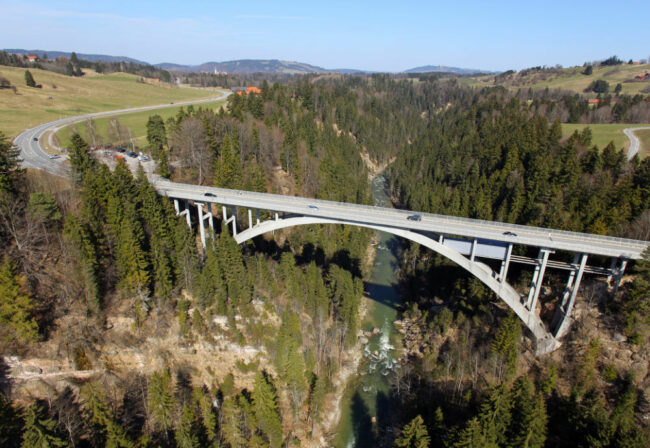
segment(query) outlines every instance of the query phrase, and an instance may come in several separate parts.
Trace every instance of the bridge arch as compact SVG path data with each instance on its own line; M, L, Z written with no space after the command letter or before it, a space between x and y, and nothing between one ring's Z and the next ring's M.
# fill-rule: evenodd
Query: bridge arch
M345 220L308 216L295 216L265 221L238 233L234 237L237 243L241 244L265 233L290 227L313 224L337 224L352 225L387 232L415 242L448 258L475 276L487 286L502 300L510 307L532 333L536 340L538 354L548 353L556 349L560 344L545 327L539 316L535 312L527 309L522 302L519 293L504 280L499 282L496 274L490 267L483 263L471 260L455 250L425 235L405 229L364 223L351 220Z

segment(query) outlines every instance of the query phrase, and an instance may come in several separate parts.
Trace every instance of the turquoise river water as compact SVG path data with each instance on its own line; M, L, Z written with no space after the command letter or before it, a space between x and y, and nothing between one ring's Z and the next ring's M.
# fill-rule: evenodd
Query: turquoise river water
M374 332L363 349L363 358L358 367L357 376L349 381L342 404L342 414L335 443L336 448L360 448L376 446L377 441L387 435L391 407L389 397L390 390L389 378L393 370L399 367L395 358L394 336L395 332L393 324L397 315L397 307L401 302L397 287L397 250L400 243L395 236L378 231L375 260L366 287L368 311L362 325L364 332ZM377 176L372 183L372 190L375 205L389 207L390 202L386 193L386 179L382 176Z

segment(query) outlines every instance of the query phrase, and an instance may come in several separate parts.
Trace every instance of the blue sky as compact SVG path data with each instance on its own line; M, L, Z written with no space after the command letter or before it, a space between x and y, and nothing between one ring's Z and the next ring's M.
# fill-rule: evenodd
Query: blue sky
M650 58L650 1L607 2L598 0L496 1L337 1L319 2L274 0L237 2L185 0L169 1L110 0L94 1L12 1L0 0L0 47L71 51L129 56L152 63L171 62L186 64L249 58L294 60L330 68L355 68L367 70L396 71L428 64L495 70L519 69L539 65L574 65L615 55L625 59Z

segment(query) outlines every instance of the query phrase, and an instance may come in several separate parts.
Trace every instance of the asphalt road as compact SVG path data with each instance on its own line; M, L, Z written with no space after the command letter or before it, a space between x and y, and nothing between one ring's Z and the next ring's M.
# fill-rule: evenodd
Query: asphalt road
M28 129L24 131L14 139L14 143L21 151L22 166L28 168L33 168L49 172L56 175L65 176L68 170L67 157L62 153L58 159L53 159L40 147L40 140L47 131L55 131L62 127L91 118L97 118L165 108L172 106L170 103L163 104L100 112L85 115L66 118L47 123ZM224 92L216 97L207 98L203 99L174 102L173 106L181 106L195 104L199 104L216 101L226 98L231 92Z
M630 147L628 148L627 159L630 160L638 153L640 146L640 142L638 138L634 135L633 131L646 129L650 129L650 127L644 127L627 128L623 130L624 134L627 136L630 141Z
M359 223L381 225L390 227L482 239L597 255L638 259L650 242L642 241L519 225L386 208L271 194L174 183L158 178L153 181L153 185L159 193L175 198L192 200L198 202L228 205L317 217L342 221L352 224ZM420 221L409 220L408 217L416 214L422 217Z

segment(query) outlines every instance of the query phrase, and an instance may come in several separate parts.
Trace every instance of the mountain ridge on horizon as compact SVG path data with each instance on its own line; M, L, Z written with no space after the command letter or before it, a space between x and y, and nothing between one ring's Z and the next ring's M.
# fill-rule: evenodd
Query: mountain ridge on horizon
M318 66L301 62L276 59L244 59L224 61L210 61L195 65L187 64L179 64L170 62L152 63L125 56L116 56L101 54L76 53L79 58L94 62L131 62L155 67L165 70L180 72L225 72L231 74L272 73L301 74L322 74L333 73L350 74L373 73L383 73L382 71L344 68L328 69ZM440 65L426 65L399 71L386 73L452 73L462 75L495 73L490 71L455 67ZM42 57L45 53L50 58L56 58L61 56L70 57L72 52L53 50L2 49L8 53L23 54L35 54Z

